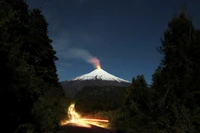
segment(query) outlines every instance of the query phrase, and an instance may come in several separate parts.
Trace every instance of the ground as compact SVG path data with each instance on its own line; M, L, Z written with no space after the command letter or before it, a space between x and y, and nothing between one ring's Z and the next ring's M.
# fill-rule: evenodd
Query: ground
M62 126L60 130L61 131L56 132L59 133L115 133L115 132L108 129L103 128L92 125L91 126L90 128L86 127L82 127L78 126L75 124L67 124L69 125Z

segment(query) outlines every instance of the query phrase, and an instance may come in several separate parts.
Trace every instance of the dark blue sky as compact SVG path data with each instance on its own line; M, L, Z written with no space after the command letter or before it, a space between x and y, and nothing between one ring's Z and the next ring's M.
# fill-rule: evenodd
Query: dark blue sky
M148 83L151 83L151 76L159 64L161 57L160 53L155 48L161 45L160 40L167 25L171 18L180 11L185 2L187 5L189 14L192 18L194 26L198 28L200 27L200 0L27 0L28 5L32 8L40 8L42 11L49 24L49 37L54 41L52 44L57 52L59 59L56 64L60 81L71 79L75 77L94 70L94 66L84 61L82 57L78 58L80 56L92 56L96 57L100 60L102 68L106 71L121 78L131 81L133 77L137 76L139 74L144 74L145 77ZM74 48L79 54L73 52Z

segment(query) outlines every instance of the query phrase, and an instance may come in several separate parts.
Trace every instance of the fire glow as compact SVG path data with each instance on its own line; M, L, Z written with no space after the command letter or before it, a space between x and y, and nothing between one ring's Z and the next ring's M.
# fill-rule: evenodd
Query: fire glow
M101 69L101 66L99 65L96 66L97 69Z
M87 121L91 121L104 122L110 122L108 120L96 119L94 119L82 118L82 120Z
M103 124L103 123L107 123L109 122L108 120L100 119L85 118L81 118L80 114L78 114L75 110L75 104L71 104L68 109L68 113L69 119L68 121L61 121L61 126L71 123L73 123L77 125L75 126L80 126L90 128L91 126L92 125L93 125L105 128L107 127L107 124Z

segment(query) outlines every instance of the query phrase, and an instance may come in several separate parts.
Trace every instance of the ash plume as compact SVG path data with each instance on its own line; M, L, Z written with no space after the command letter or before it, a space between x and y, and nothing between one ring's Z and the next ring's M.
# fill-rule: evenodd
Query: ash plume
M91 64L96 68L98 66L100 66L100 60L96 57L92 55L89 51L83 49L75 48L70 48L67 52L67 57L65 58L73 58L80 59L84 60L84 61L89 63Z

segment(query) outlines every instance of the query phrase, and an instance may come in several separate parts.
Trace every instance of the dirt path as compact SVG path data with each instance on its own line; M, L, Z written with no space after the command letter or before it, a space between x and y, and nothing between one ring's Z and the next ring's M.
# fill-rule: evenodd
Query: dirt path
M56 133L116 133L112 131L111 130L95 126L91 125L91 126L90 128L77 126L75 124L71 125L73 124L70 124L66 125L60 128L62 129Z

